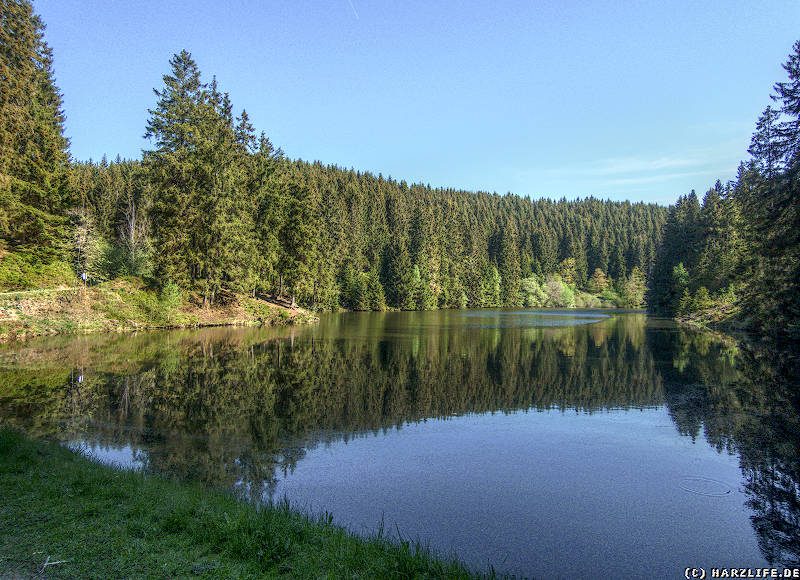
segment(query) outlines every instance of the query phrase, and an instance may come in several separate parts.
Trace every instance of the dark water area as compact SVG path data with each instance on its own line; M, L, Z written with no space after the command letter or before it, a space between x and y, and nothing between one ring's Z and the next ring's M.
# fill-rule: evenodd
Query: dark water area
M383 527L387 535L419 540L476 568L536 577L683 577L685 567L800 567L800 406L797 361L767 350L757 355L733 341L633 312L570 311L449 311L326 315L316 326L277 329L227 328L120 335L57 337L0 347L0 422L41 437L54 438L101 461L232 490L255 502L288 499L298 508L332 515L334 521L364 535Z

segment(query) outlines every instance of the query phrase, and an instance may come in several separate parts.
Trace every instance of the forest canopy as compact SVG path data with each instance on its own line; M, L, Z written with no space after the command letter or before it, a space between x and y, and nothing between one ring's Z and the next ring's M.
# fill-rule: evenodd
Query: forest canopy
M736 181L715 184L700 201L693 191L668 208L653 204L604 201L591 197L568 202L435 187L335 166L290 159L252 125L246 111L236 112L231 97L212 76L209 81L186 49L171 58L143 127L150 146L138 160L70 161L60 94L52 73L53 54L44 39L44 26L28 0L12 0L3 6L0 63L0 239L0 288L9 290L70 283L85 273L89 285L124 276L140 277L153 288L192 293L203 306L212 306L221 294L269 295L318 310L362 310L485 307L643 307L671 316L720 309L746 319L757 328L780 327L782 333L797 335L798 241L797 174L800 157L800 42L784 66L789 80L776 83L772 101L757 122L748 161L741 164Z
M649 300L651 308L657 312L670 315L690 315L694 313L731 311L740 312L749 327L795 340L800 337L800 159L800 41L797 41L784 66L788 80L775 83L771 99L777 106L768 105L758 119L748 152L752 158L741 163L735 181L724 184L718 181L704 196L701 204L694 190L670 207L663 233L663 241L654 265Z

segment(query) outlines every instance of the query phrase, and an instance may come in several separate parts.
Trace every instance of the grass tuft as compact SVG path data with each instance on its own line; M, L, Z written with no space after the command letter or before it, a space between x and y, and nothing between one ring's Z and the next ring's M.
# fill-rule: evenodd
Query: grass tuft
M430 549L406 539L394 544L380 537L361 538L331 524L328 516L313 517L293 510L284 502L267 507L238 501L233 495L190 484L156 478L137 471L120 471L97 463L58 445L30 439L8 429L0 427L0 555L0 577L32 577L43 571L47 578L170 577L214 578L472 578L479 577L455 561L438 558Z

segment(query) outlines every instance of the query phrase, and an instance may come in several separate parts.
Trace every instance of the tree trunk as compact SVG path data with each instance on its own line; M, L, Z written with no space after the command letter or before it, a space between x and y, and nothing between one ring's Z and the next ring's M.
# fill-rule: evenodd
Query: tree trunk
M294 291L291 296L291 308L296 308L296 305Z
M279 300L282 299L283 289L283 278L282 274L280 275L279 276L279 284L278 295L277 297Z

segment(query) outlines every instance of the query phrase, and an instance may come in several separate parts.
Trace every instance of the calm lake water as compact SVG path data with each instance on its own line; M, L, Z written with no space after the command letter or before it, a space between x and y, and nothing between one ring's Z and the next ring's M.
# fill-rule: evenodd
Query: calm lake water
M571 311L456 311L327 315L315 326L277 329L223 328L124 335L59 337L0 347L0 420L37 436L53 437L102 461L227 488L253 500L274 501L286 498L302 510L331 513L335 522L367 535L382 527L388 535L419 540L480 570L493 569L523 576L681 578L686 567L800 566L800 418L796 374L779 360L756 359L708 333L690 331L641 313Z

